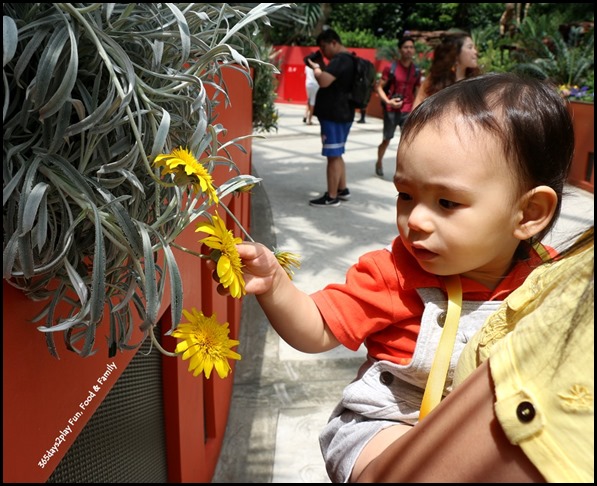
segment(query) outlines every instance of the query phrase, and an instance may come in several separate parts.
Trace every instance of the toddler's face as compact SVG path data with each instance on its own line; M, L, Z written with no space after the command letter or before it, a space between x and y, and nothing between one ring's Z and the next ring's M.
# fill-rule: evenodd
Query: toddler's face
M439 127L429 124L417 133L410 144L401 144L394 181L398 193L397 208L397 224L400 235L408 250L426 271L440 275L461 274L492 287L508 270L519 241L513 234L521 216L515 181L503 151L493 136L476 128L474 132L455 115L442 121Z

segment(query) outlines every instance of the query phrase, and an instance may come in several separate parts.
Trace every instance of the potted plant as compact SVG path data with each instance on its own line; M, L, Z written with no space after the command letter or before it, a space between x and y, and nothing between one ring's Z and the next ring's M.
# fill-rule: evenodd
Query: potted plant
M3 148L3 286L30 298L31 307L19 300L19 316L27 313L48 353L41 357L31 335L19 340L32 326L7 309L12 303L4 300L5 372L14 376L4 423L15 423L15 440L9 439L16 457L26 448L33 462L23 469L43 481L107 392L108 385L96 380L109 375L110 386L139 346L148 340L165 354L183 358L194 375L227 377L231 369L228 360L238 358L226 324L215 321L212 302L202 302L206 309L183 309L185 273L197 272L186 258L193 258L198 269L203 258L219 259L237 298L243 295L242 270L224 264L234 258L232 244L249 235L234 206L259 179L239 169L232 154L245 152L250 132L229 140L217 114L230 102L227 80L231 71L252 85L251 65L270 65L253 54L260 52L252 37L261 20L289 4L255 4L251 7L231 4L3 4L4 139ZM216 354L198 353L187 345L196 333L211 333L222 345ZM181 341L167 349L155 332L159 317L169 308L169 327L163 330ZM55 455L49 445L65 422L64 413L71 414L73 432ZM28 441L17 444L18 429ZM8 409L14 413L28 412L22 417L6 415ZM30 385L18 390L19 379ZM30 392L44 390L32 399ZM100 371L88 370L90 362ZM7 362L7 349L14 358Z
M129 323L132 309L140 313L145 331L150 336L169 276L173 323L181 322L180 271L171 249L179 233L200 218L211 219L213 210L227 211L220 203L226 196L258 182L252 175L240 174L229 154L230 147L240 143L237 139L222 145L217 136L226 129L213 120L214 107L227 101L223 70L234 69L243 72L251 84L249 62L260 62L239 52L258 52L243 29L284 5L263 4L251 10L212 4L4 4L4 202L4 279L33 298L48 301L40 329L47 334L49 351L54 354L53 335L65 332L72 351L87 357L93 350L96 327L107 311L112 325ZM68 318L53 321L48 309L61 301L68 301L73 309ZM212 173L223 165L232 176L217 186ZM129 346L128 340L110 336L111 353Z
M562 29L563 24L557 16L550 18L543 16L535 21L527 16L520 27L520 31L516 36L517 44L516 55L519 62L514 69L525 72L550 81L556 85L562 95L569 103L569 107L573 120L575 136L575 153L569 176L569 182L591 192L594 190L594 169L593 164L594 142L594 28L592 24L569 25L566 29Z

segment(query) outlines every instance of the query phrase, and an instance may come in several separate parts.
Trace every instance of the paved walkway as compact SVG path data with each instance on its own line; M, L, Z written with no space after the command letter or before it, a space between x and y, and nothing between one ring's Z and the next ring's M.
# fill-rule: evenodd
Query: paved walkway
M379 178L373 173L377 147L381 140L382 120L368 117L366 124L353 124L347 145L345 157L352 199L335 208L315 208L308 205L308 200L325 192L325 160L320 154L319 124L308 126L302 123L303 105L279 104L279 130L253 142L253 172L264 180L254 191L252 202L252 236L262 243L298 253L302 256L302 268L295 273L295 284L307 292L315 291L332 282L344 281L345 272L363 253L386 245L396 236L395 213L396 192L391 181L398 138L392 141L384 159L385 178ZM345 385L353 379L365 355L362 349L355 353L340 348L318 355L305 354L294 350L284 343L271 328L252 295L244 299L239 349L243 359L237 363L233 397L228 426L219 464L213 479L213 483L329 483L319 450L318 434L338 400ZM569 186L559 221L547 242L551 244L567 241L570 235L594 222L594 197L591 193Z

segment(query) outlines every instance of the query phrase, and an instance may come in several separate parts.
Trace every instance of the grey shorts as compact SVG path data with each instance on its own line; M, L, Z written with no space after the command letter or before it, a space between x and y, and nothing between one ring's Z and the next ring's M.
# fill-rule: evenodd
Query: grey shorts
M320 434L319 441L327 472L332 482L339 483L348 482L356 461L366 444L381 430L399 423L414 425L418 419L423 390L398 378L395 371L400 366L386 361L373 362L369 361L360 368L358 378L344 389L342 400L334 409L327 424Z
M388 111L384 109L383 126L383 140L390 140L394 137L396 129L398 126L402 127L409 113L405 113L394 111Z

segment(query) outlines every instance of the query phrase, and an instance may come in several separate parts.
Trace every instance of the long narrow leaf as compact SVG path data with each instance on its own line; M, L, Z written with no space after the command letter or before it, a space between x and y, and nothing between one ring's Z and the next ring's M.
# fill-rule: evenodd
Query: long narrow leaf
M17 44L18 40L18 33L16 24L14 20L8 16L4 15L3 18L3 67L5 67L8 62L12 60L16 51Z
M95 233L94 254L92 274L91 296L90 301L90 321L93 326L102 319L106 296L105 278L106 272L106 254L101 221L99 212L95 206L92 206L94 219Z
M36 217L38 213L39 206L46 196L49 189L49 184L42 182L40 182L33 187L26 200L24 205L21 229L21 236L31 231Z
M89 291L82 278L71 264L67 259L64 263L66 269L71 283L71 287L73 288L77 295L81 304L81 306L85 306L87 303L89 295Z
M60 85L48 102L40 108L39 112L40 120L44 120L60 110L64 104L68 102L73 88L75 84L78 70L79 60L76 39L73 30L67 22L68 35L70 42L70 57Z
M140 230L143 244L144 264L144 287L147 309L147 318L152 325L156 323L159 307L156 277L156 267L153 258L153 250L148 231L144 227L140 227Z

